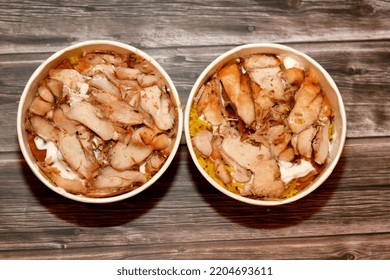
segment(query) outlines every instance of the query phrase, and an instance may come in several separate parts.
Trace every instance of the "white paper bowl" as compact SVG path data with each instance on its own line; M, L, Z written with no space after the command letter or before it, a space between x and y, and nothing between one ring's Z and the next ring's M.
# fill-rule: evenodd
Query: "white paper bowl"
M166 171L173 159L176 153L180 143L182 132L183 121L182 104L177 91L170 77L160 65L152 57L140 50L129 45L113 41L105 40L92 40L75 44L65 48L53 54L37 68L28 81L25 87L20 100L17 117L17 129L19 144L24 157L29 166L36 176L49 188L55 192L63 196L76 201L88 203L108 203L122 200L133 196L143 191L152 185ZM29 146L27 136L25 129L25 121L26 113L33 99L34 95L37 90L40 81L44 79L48 74L49 70L57 66L66 58L80 54L86 51L91 51L93 50L108 50L123 54L132 53L139 55L151 63L156 69L164 80L169 88L171 93L174 98L178 119L177 134L172 151L159 171L149 180L146 183L132 191L112 197L100 198L92 198L79 195L75 195L67 192L63 189L53 184L39 168Z
M262 206L274 206L293 202L302 198L309 194L320 186L330 175L334 169L341 155L344 146L346 135L346 115L341 95L334 81L324 68L307 55L289 47L279 44L261 43L249 44L240 46L226 52L215 59L201 74L195 83L192 89L186 105L184 120L184 127L187 145L191 156L197 168L210 184L223 193L230 197L245 203ZM190 111L194 97L202 85L218 70L230 60L254 53L273 54L283 56L288 56L298 61L305 69L312 68L320 82L322 88L329 100L334 114L334 133L330 151L330 158L325 168L321 174L317 176L313 183L292 197L284 199L271 201L267 200L261 200L244 197L229 191L217 183L201 166L198 161L191 139L189 127Z

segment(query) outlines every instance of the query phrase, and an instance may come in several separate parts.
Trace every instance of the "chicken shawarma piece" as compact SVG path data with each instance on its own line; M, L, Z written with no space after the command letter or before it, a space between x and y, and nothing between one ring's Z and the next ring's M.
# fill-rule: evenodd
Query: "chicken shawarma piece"
M44 116L50 111L51 111L53 105L51 103L47 102L40 97L41 96L36 96L33 100L29 108L29 110L30 112L40 116Z
M269 68L258 68L248 71L250 78L257 84L262 88L260 89L267 91L270 96L275 100L282 100L286 99L285 96L285 88L282 79L279 77L280 67L271 67Z
M113 124L107 120L101 118L102 114L95 105L94 106L88 102L84 101L79 103L75 103L68 110L64 111L66 117L73 120L77 121L83 124L96 133L100 137L104 140L109 140L113 138L115 132Z
M51 91L46 87L45 86L41 86L39 87L38 88L38 93L39 95L43 100L52 104L55 102L55 98Z
M269 128L267 134L271 152L273 154L277 157L284 151L285 151L291 139L291 134L287 132L286 131L285 127L282 125L277 125Z
M251 92L250 79L248 75L242 73L237 63L230 63L219 70L217 74L220 79L227 94L229 98L237 110L237 113L247 126L249 126L254 122L255 118L255 108L254 103Z
M92 79L88 82L91 87L96 88L100 90L108 93L114 95L112 96L120 97L121 95L120 91L104 74L100 73L95 75L94 75Z
M220 178L223 182L224 184L228 184L232 182L233 179L230 173L226 170L225 165L221 159L217 159L214 161L215 173L219 179Z
M330 146L329 135L329 121L324 125L319 127L319 128L313 143L314 157L316 163L320 164L324 164L327 158L329 152Z
M245 168L240 165L226 153L221 149L219 153L220 153L221 157L226 164L232 168L233 168L233 172L229 173L235 181L243 183L246 183L250 181L252 176L251 171Z
M197 107L198 115L204 115L205 120L209 121L213 125L220 125L226 121L222 113L222 104L220 90L220 83L218 78L214 77L200 89L200 96L197 103Z
M32 128L36 134L46 141L58 142L59 136L59 129L54 126L51 122L44 118L39 116L33 115L30 119L30 123Z
M82 175L83 178L90 179L92 176L94 171L100 167L96 159L91 157L87 158L84 151L82 146L76 134L71 136L67 134L61 132L59 135L59 149L62 155L73 171L77 172Z
M127 103L119 99L113 95L109 93L103 91L97 90L90 91L97 101L104 105L104 108L106 112L107 117L112 121L117 122L128 125L135 125L143 123L144 117L141 113L135 111L133 107L132 107Z
M144 88L141 92L141 98L140 107L146 112L152 116L155 123L158 128L162 130L168 130L172 128L174 124L175 117L173 104L168 96L166 96L156 84L155 86Z
M309 127L298 134L293 135L291 142L292 145L296 154L298 155L299 154L307 158L311 158L312 154L312 141L316 134L316 130L317 129L312 126Z
M92 186L96 188L115 188L131 186L135 184L144 184L147 180L145 174L141 172L133 170L119 171L109 166L107 166L101 170L101 173L97 176L93 182Z
M146 162L145 168L147 172L151 174L155 174L161 167L165 161L166 158L160 154L159 153L155 153L148 157L148 158Z
M79 87L79 83L84 83L85 78L84 77L84 76L77 71L73 69L51 69L50 68L49 73L50 78L58 81L62 82L63 85L75 90ZM52 93L56 95L54 92Z
M241 142L239 137L224 137L221 147L221 150L241 166L247 169L251 170L255 169L253 165L256 161L259 156L269 157L270 153L268 149L264 146L258 147L246 142Z
M277 198L281 196L284 190L283 182L280 179L280 175L279 168L275 159L271 158L271 152L264 146L258 147L250 144L241 142L239 138L228 137L223 140L221 148L223 152L227 154L230 158L236 162L241 166L251 171L254 177L253 181L251 185L250 192L254 195L261 197Z
M65 131L70 135L74 135L77 131L77 127L80 123L76 121L70 119L66 117L64 113L62 108L64 108L64 110L70 110L69 106L65 104L64 104L54 110L53 111L52 121L59 127Z
M321 93L321 88L315 84L309 83L304 82L298 92L296 93L295 98L296 102L288 117L288 123L291 130L295 133L299 133L313 124L318 118L323 100Z
M295 67L287 69L284 71L283 71L281 76L291 85L295 84L299 86L300 86L304 79L304 72L302 69Z
M280 174L279 167L275 159L270 159L265 157L261 157L256 159L256 163L253 171L254 175L253 183L249 191L254 195L258 197L280 198L285 190L284 185L280 178Z
M83 181L79 178L71 179L62 177L60 174L58 169L49 165L43 164L39 162L37 163L41 170L45 172L56 185L61 188L70 193L75 194L83 194L87 191L87 187L84 185Z
M211 156L213 150L212 143L213 134L209 131L205 129L198 132L192 139L192 141L194 146L203 156L207 158Z
M133 165L142 163L154 150L149 146L137 145L131 142L126 144L122 142L118 141L113 147L110 151L110 160L111 166L118 170L125 170L131 168Z
M51 92L56 98L61 99L63 95L63 84L61 81L53 79L48 79L46 82L47 86L50 90Z
M260 54L254 54L243 58L243 64L244 68L248 71L255 69L262 68L267 68L279 66L280 62L274 55Z

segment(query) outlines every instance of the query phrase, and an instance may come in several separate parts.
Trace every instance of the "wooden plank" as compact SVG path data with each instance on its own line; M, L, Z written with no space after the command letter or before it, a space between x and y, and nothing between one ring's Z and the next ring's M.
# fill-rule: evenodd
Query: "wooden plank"
M287 259L330 260L338 259L343 260L386 260L390 254L390 234L359 235L301 238L287 238L283 239L227 241L159 244L145 246L141 244L102 247L98 246L87 248L57 248L42 250L6 251L0 252L1 259L116 259L138 259L142 260L177 259L183 260L204 259L250 260L277 259Z
M186 148L182 145L175 160L167 173L153 186L141 194L121 202L105 205L92 205L73 202L59 196L40 183L17 154L1 154L0 167L1 192L0 203L0 217L2 226L0 230L0 251L15 250L43 250L63 248L89 248L97 246L116 246L166 244L181 242L216 242L246 240L260 240L313 237L318 235L329 236L335 235L378 234L390 232L389 216L390 210L390 189L388 188L390 164L385 159L390 157L390 142L385 137L376 139L358 139L348 141L341 161L328 181L312 194L296 203L277 207L258 207L246 205L232 200L216 190L204 180L191 162Z
M78 1L59 2L54 5L34 1L27 4L14 1L1 1L2 12L1 17L0 41L3 42L0 53L11 53L53 51L60 46L88 39L113 39L144 48L153 48L177 46L219 46L223 41L234 45L257 41L290 43L295 42L368 40L390 39L390 23L387 19L390 9L390 4L387 0L334 2L329 0L323 1L215 1L159 1L111 1L107 2L95 1L82 2Z
M320 63L332 76L339 87L346 107L348 124L347 137L367 137L390 136L390 112L387 108L390 104L390 96L384 89L389 87L390 82L386 74L390 67L387 62L390 58L390 41L374 42L337 43L295 44L290 45L310 55ZM0 93L0 110L2 114L0 125L0 151L15 151L19 149L16 139L16 132L15 128L18 100L29 77L38 65L50 55L46 53L36 54L24 54L18 55L2 55L0 61L0 83L2 87ZM187 102L190 91L198 76L210 62L223 52L229 50L231 46L216 47L166 49L163 53L157 49L151 49L150 54L157 59L171 76L178 90L183 104ZM16 76L10 73L19 73Z
M284 1L201 1L73 1L60 2L30 1L0 1L0 259L270 259L390 259L390 245L390 160L390 96L387 92L390 54L390 2L386 0L340 1ZM305 198L292 204L276 207L257 207L243 204L224 195L211 186L200 174L192 162L184 141L167 173L145 192L121 202L104 205L81 204L62 197L45 187L31 172L19 151L15 126L18 100L29 77L40 63L54 52L68 45L88 39L111 39L134 45L150 54L168 71L177 87L184 104L187 100L192 86L203 69L220 54L240 44L259 42L279 42L296 48L312 56L330 73L339 87L346 107L348 121L347 142L339 163L330 177L321 187Z

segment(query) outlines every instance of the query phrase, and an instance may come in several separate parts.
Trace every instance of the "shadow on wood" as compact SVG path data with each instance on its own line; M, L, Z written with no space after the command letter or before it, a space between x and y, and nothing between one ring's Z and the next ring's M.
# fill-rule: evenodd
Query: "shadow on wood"
M158 179L156 183L144 191L134 196L124 200L112 203L104 204L91 204L78 202L68 199L57 194L45 186L34 174L22 158L20 166L25 180L31 191L32 195L36 198L38 202L59 218L82 227L109 227L123 225L139 218L144 215L156 205L164 196L167 192L173 181L177 172L177 165L171 164L166 173ZM173 162L178 162L179 152ZM23 158L22 153L19 157Z
M223 194L214 188L201 174L197 169L189 156L188 159L188 164L192 179L195 183L195 185L202 198L222 216L236 223L238 223L246 227L264 229L273 229L293 226L306 220L319 211L325 206L337 187L340 176L343 172L344 162L340 161L336 167L337 172L335 172L317 189L312 193L305 197L295 202L279 206L265 207L250 205L235 200Z

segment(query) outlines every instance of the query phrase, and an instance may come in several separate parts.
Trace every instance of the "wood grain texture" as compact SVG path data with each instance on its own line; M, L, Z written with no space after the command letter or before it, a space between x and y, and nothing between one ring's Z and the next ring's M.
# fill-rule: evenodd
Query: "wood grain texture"
M289 44L288 45L308 54L318 61L332 76L339 88L346 108L348 124L347 137L367 137L390 136L390 96L385 89L390 88L390 81L386 75L390 70L390 41L383 42L351 42L334 44L334 43ZM18 151L15 126L18 101L25 85L33 71L52 53L35 53L33 54L9 55L2 55L0 62L0 109L2 116L0 123L0 130L4 133L0 133L0 151ZM198 77L211 61L224 52L230 50L232 46L206 47L176 48L161 50L152 48L148 53L156 59L166 70L171 77L176 86L182 101L185 105L192 87ZM14 76L10 73L19 73Z
M390 24L386 17L390 11L389 1L311 1L289 0L267 1L101 1L71 1L0 1L2 9L0 37L5 43L1 53L50 51L59 46L88 39L111 39L118 40L144 48L155 48L175 46L219 46L225 44L239 44L258 41L295 42L341 41L361 39L372 40L390 39Z
M370 144L364 144L356 140L348 141L341 160L335 171L322 187L298 203L270 208L261 208L242 204L231 199L216 190L203 179L191 161L186 147L182 146L167 174L145 192L122 202L106 205L89 205L72 202L55 194L37 180L17 153L2 154L1 162L8 167L8 172L0 175L2 195L0 199L2 226L0 230L0 253L3 257L32 258L43 258L51 250L65 249L70 251L60 257L73 258L93 258L94 252L101 252L95 257L132 258L155 258L159 256L146 251L144 246L167 252L160 258L219 258L236 258L232 254L240 244L245 244L237 258L254 258L261 257L278 258L298 258L298 252L282 257L299 239L305 244L341 239L349 243L336 245L315 256L317 248L308 248L304 258L346 258L351 254L355 258L378 258L380 254L383 238L376 240L364 235L381 235L389 233L390 191L388 184L390 178L389 163L381 169L377 166L382 156L389 157L390 145L381 138ZM286 244L283 251L252 254L256 247L270 247L279 243ZM371 246L374 254L363 255L364 246ZM111 256L112 246L123 248ZM366 164L370 169L362 168L360 159L366 159ZM354 244L354 236L359 237L362 243ZM226 247L225 256L221 251Z
M390 82L388 78L390 55L390 1L311 1L289 0L265 1L92 1L0 1L0 259L390 259ZM174 82L184 105L198 76L213 59L237 45L256 42L279 42L303 51L319 62L331 75L340 89L348 117L347 142L340 160L331 176L321 187L305 198L292 204L275 207L254 207L232 200L213 188L201 175L192 162L184 141L166 174L147 190L132 198L108 205L94 205L77 203L58 195L43 185L29 169L19 150L16 132L16 112L20 96L27 81L38 65L56 51L68 45L88 39L113 39L139 47L157 60L166 70Z

